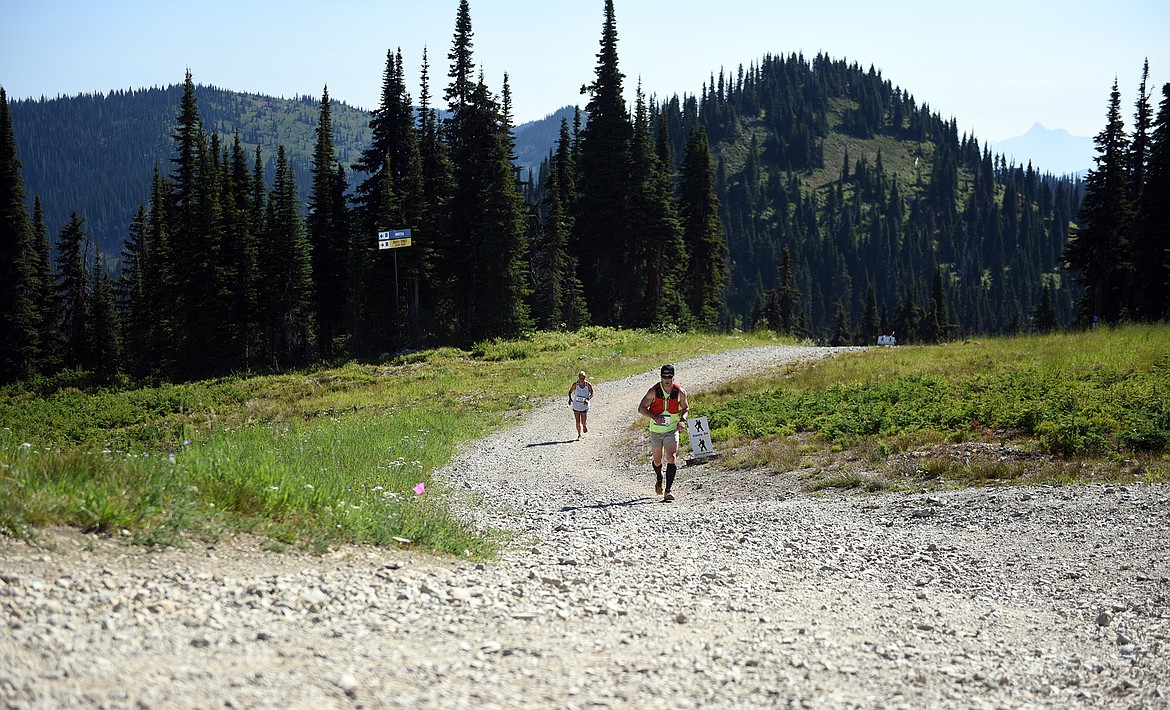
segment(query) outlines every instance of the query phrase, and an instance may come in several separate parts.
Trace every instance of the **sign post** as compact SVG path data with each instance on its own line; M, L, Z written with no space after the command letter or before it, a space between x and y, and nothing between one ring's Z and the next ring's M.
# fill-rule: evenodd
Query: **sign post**
M411 229L399 229L397 230L378 231L378 250L392 250L411 246ZM399 290L398 279L397 254L395 250L394 255L395 299L395 328L398 327Z
M706 417L701 417L691 418L687 420L689 438L694 458L699 459L716 455L713 449L711 436Z

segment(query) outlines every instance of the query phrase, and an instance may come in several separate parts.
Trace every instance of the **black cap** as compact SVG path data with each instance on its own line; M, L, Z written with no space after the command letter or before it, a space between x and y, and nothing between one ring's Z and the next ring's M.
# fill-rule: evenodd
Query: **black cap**
M660 376L673 375L675 374L674 366L670 364L666 364L661 367Z

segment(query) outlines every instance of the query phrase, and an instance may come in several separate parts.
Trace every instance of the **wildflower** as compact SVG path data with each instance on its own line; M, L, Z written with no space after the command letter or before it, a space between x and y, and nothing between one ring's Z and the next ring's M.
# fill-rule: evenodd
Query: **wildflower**
M420 482L412 489L416 495L422 495L425 491L425 482Z

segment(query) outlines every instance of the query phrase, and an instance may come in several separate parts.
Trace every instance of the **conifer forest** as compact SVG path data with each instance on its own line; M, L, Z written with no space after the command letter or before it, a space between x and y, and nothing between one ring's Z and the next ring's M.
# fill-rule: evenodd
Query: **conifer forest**
M475 62L470 5L462 0L443 66L424 55L416 67L388 49L377 109L358 112L328 96L278 102L197 85L191 71L174 87L11 103L0 89L0 384L77 370L89 377L178 380L277 370L443 345L468 347L488 339L596 325L671 330L766 329L823 344L874 344L879 335L894 335L899 343L926 343L1168 318L1170 282L1170 86L1148 87L1148 67L1135 67L1136 102L1124 106L1117 82L1103 101L1094 168L1080 176L1052 176L1040 166L1011 164L875 70L825 56L769 55L731 71L716 69L698 93L660 98L639 88L628 106L613 1L606 0L594 75L583 78L583 104L556 114L555 137L537 165L519 167L508 76L490 86ZM87 134L100 124L122 138L91 141L84 154L60 155L56 135ZM378 233L409 229L410 246L379 248ZM53 167L66 161L86 179L55 179ZM125 169L135 160L153 165L148 174ZM408 77L419 77L419 96L406 92ZM31 166L38 177L34 193L25 184Z

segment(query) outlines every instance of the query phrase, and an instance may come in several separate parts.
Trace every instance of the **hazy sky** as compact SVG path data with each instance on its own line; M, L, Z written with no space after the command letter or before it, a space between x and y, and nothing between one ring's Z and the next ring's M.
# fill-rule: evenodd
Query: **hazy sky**
M1127 127L1131 124L1143 61L1148 58L1155 111L1170 73L1170 3L1165 0L983 0L976 2L893 0L615 0L619 62L630 101L639 79L647 95L696 94L722 66L729 77L765 56L801 52L809 60L819 52L878 69L883 77L983 141L998 141L1024 134L1034 123L1088 137L1102 130L1111 84L1118 79ZM441 102L459 0L204 0L189 3L166 0L0 0L0 82L11 100L180 84L189 67L196 83L275 96L319 95L327 84L331 97L370 110L378 104L387 51L401 49L415 100L424 46L429 54L432 96ZM539 119L565 105L585 105L580 86L593 80L604 14L604 0L470 0L474 57L491 89L499 96L505 72L510 77L515 123Z

